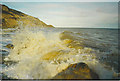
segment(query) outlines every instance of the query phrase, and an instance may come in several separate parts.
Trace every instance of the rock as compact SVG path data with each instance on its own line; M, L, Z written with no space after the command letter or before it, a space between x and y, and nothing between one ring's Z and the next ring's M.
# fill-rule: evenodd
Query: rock
M29 27L54 27L52 25L48 25L42 21L37 18L30 16L21 12L10 8L5 5L1 5L0 3L0 7L1 9L0 10L2 10L2 13L1 12L0 14L2 14L2 17L1 16L0 20L2 20L2 23L0 23L0 27L1 25L3 29L6 28L16 28L16 27L20 28L22 24L22 28L23 27L29 26L27 27L31 26Z
M2 57L0 57L0 64L2 64Z
M14 48L14 45L10 44L8 44L4 47L12 49Z
M5 50L1 50L0 48L0 57L2 54L2 58L3 56L7 56L9 53L9 52Z
M69 45L67 45L69 48L82 49L84 48L84 44L83 41L85 41L81 38L75 36L75 33L74 33L70 31L65 31L60 34L60 39L64 41L66 45L67 44ZM80 40L80 41L79 42L79 40Z
M52 25L46 25L49 27L55 27Z
M0 48L0 52L8 52L5 50L1 50Z
M14 65L18 63L17 61L11 61L13 60L8 61L4 60L5 58L1 61L3 62L1 63L7 66Z
M94 71L89 68L87 64L83 63L78 63L74 64L71 64L71 65L67 67L68 68L59 73L54 77L52 78L55 79L84 79L82 80L89 79L99 79L99 77Z
M9 77L3 73L2 74L2 80L12 80L10 79L18 80L16 79Z
M73 32L69 31L65 31L60 34L60 38L61 40L70 39L71 39L71 40L76 38L73 36Z

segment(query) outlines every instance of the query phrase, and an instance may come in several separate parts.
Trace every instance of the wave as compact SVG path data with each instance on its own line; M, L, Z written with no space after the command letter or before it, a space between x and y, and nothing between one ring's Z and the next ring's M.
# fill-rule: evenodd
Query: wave
M27 29L26 27L26 29L18 31L12 38L12 44L14 45L14 49L11 49L10 54L3 60L7 61L11 61L18 62L14 65L12 65L3 69L3 73L4 73L10 77L18 79L50 79L67 67L71 64L82 62L86 63L87 65L99 75L100 79L113 79L114 75L114 70L110 70L106 68L96 59L96 54L100 52L91 48L85 47L83 46L82 42L77 42L74 37L74 36L66 34L62 32L53 32L43 31L43 29L38 31L38 29Z

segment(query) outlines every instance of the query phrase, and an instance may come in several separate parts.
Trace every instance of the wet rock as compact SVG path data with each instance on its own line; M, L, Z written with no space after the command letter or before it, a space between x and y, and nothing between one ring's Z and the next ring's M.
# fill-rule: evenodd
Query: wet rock
M2 57L0 57L0 64L2 64Z
M78 63L74 64L71 64L71 65L67 67L68 68L59 73L54 77L52 78L55 79L84 79L82 80L89 79L99 79L99 77L94 71L89 68L87 64L83 63Z
M7 65L5 66L9 66L14 65L18 63L17 61L11 61L13 60L7 61L6 62L3 58L2 64Z
M61 40L70 39L72 40L76 38L73 36L74 33L70 31L65 31L60 34L60 38Z
M9 80L14 78L9 77L3 73L2 74L2 80ZM15 78L14 80L16 80Z
M0 54L3 58L3 56L7 56L9 53L9 52L5 50L1 50L0 48Z
M12 44L7 44L5 47L12 49L14 48L14 45Z
M5 50L1 50L0 48L0 52L8 52Z

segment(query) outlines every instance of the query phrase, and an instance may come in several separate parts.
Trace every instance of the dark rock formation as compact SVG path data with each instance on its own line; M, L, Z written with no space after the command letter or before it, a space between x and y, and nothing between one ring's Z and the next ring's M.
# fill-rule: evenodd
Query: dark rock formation
M15 47L11 44L8 44L4 47L12 49Z
M99 77L94 71L89 68L87 64L83 63L75 63L77 64L72 64L69 66L68 67L68 68L59 73L54 77L52 78L55 79L80 79L84 80L89 79L99 79Z

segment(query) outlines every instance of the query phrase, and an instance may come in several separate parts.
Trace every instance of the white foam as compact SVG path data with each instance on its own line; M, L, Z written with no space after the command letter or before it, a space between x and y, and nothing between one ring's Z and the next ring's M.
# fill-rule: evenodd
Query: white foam
M95 51L90 48L79 49L79 50L72 48L67 47L67 44L59 38L60 33L50 32L37 31L37 32L29 30L30 29L25 29L21 31L20 31L14 36L12 41L15 49L11 50L10 55L7 56L5 60L8 60L19 61L19 63L13 66L7 68L3 70L4 73L11 77L19 79L49 79L53 77L58 73L64 69L69 65L74 63L83 62L84 62L99 75L101 79L111 79L113 76L113 71L108 70L101 65L95 58L96 57L94 53L90 53L90 51Z

